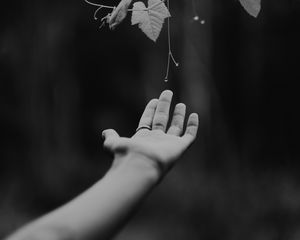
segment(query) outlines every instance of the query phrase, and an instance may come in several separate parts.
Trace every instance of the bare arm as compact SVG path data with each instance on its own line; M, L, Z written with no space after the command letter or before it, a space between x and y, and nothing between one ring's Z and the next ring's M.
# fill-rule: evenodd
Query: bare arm
M185 116L185 104L180 104L176 105L169 129L167 129L167 124L169 120L169 110L172 97L172 91L164 91L158 99L151 100L146 107L140 121L139 126L151 126L153 130L143 129L139 130L133 137L129 138L120 137L113 129L103 131L103 137L105 138L104 147L114 153L114 161L111 168L104 177L85 192L70 202L50 213L40 218L21 229L6 240L14 240L37 239L50 240L81 239L111 239L127 221L139 204L151 190L166 173L180 156L188 147L192 143L196 136L198 127L198 117L196 113L189 116L186 129L183 132L183 127Z

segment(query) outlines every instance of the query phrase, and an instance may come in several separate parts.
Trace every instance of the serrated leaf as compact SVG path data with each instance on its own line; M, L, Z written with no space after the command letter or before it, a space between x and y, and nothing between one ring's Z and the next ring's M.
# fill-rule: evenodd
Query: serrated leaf
M244 8L251 16L256 17L257 17L261 9L261 0L239 0L241 4Z
M113 11L111 14L111 15L108 20L109 25L110 29L115 29L117 25L118 25L124 20L127 15L129 5L131 4L132 0L121 0L121 1L118 5Z
M133 9L131 21L132 25L138 24L139 28L152 40L155 42L159 36L160 33L164 22L164 19L171 16L168 9L164 3L160 0L148 0L148 10L146 7L144 3L142 2L135 2L133 5Z

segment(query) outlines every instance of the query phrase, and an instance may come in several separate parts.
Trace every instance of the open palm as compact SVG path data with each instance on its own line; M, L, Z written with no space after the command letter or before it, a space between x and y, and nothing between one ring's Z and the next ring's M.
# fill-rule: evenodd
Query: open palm
M182 102L176 105L171 119L169 119L169 112L173 94L169 89L161 93L159 99L153 99L148 103L140 120L137 132L130 138L120 137L116 131L112 129L110 129L103 131L103 136L105 137L104 146L115 154L125 154L132 153L140 155L149 159L149 161L154 161L167 170L171 166L172 166L178 157L189 147L196 137L198 128L198 115L195 113L190 114L184 131L184 126L186 107ZM171 125L167 128L169 120Z

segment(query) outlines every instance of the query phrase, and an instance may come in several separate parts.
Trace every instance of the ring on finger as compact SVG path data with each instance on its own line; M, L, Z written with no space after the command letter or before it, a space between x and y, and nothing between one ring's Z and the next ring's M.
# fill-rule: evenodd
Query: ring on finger
M141 130L144 129L152 130L152 128L150 126L146 125L142 125L140 126L136 129L136 133L137 132Z

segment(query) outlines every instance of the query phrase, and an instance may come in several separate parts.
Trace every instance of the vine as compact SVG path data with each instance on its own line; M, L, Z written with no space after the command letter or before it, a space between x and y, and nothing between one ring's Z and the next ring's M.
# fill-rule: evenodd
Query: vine
M165 19L167 19L168 48L168 54L167 67L166 74L164 79L167 83L169 75L170 63L171 59L176 67L180 65L175 59L172 52L171 47L170 22L170 18L171 16L169 11L170 7L169 0L148 0L148 4L147 8L143 2L135 2L132 8L129 8L130 3L131 5L132 0L122 0L117 7L94 3L87 0L83 0L89 4L98 7L94 13L94 19L97 20L98 19L97 15L101 9L108 9L112 11L105 16L101 18L101 23L100 28L107 24L108 24L110 29L115 29L126 17L128 12L132 12L131 21L132 25L138 24L139 28L146 34L146 36L155 42L159 36ZM166 1L167 7L165 4Z
M168 18L167 21L167 28L168 44L168 51L167 68L165 78L164 77L165 82L168 82L169 69L170 65L170 61L172 58L172 60L176 67L180 66L179 65L179 64L175 59L172 52L171 47L171 43L170 26L170 18ZM170 9L170 5L169 0L167 0L167 5L168 9Z
M165 19L167 19L167 32L168 50L167 67L165 77L164 79L166 83L168 81L170 65L171 59L174 64L177 68L179 64L175 59L172 52L171 46L170 23L170 19L171 15L169 11L170 9L170 0L148 0L148 6L146 7L144 3L140 1L133 3L133 8L128 8L133 0L121 0L118 6L111 6L95 3L88 0L83 0L88 4L97 7L95 11L93 16L95 20L99 20L97 16L101 9L107 9L111 11L108 14L101 18L101 22L100 29L106 24L108 24L110 29L115 29L126 17L128 12L132 12L131 23L133 25L138 24L138 26L146 35L150 39L155 42L159 36ZM257 17L260 11L261 7L261 0L239 0L241 4L248 13L252 16ZM195 0L192 0L193 18L194 21L199 21L200 19L198 14ZM206 20L201 20L200 23L204 24ZM164 5L166 1L167 5Z

